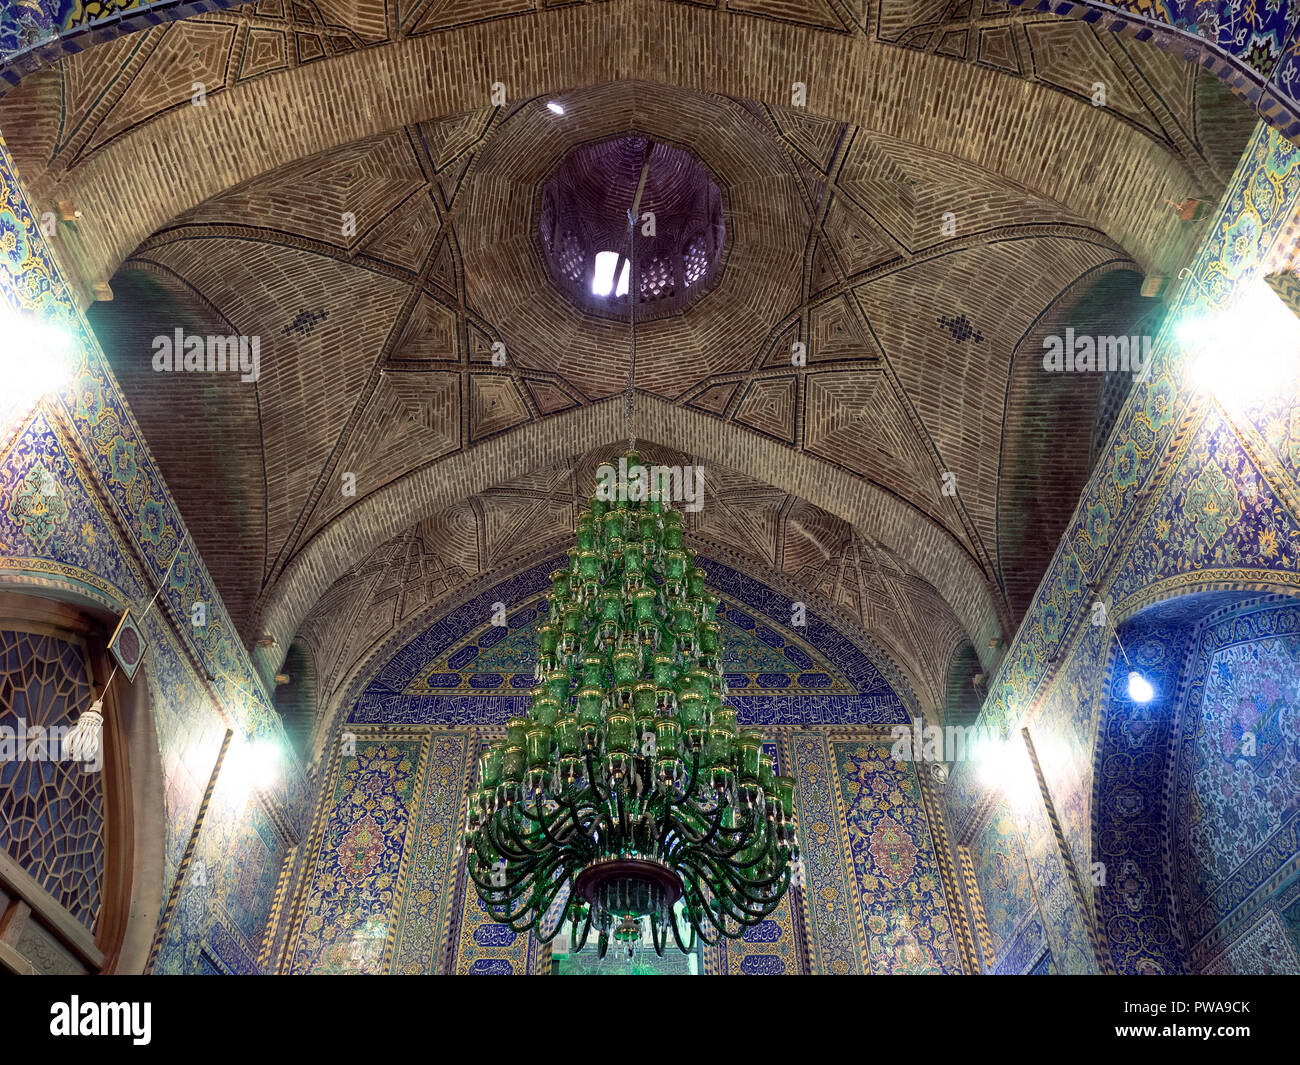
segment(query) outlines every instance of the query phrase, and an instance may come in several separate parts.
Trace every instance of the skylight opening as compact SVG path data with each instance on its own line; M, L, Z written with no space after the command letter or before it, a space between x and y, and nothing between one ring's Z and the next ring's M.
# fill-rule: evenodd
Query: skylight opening
M612 251L601 251L596 254L593 273L592 292L598 296L608 296L613 288L613 276L620 257L619 253ZM618 282L616 296L623 296L628 293L630 263L625 260Z

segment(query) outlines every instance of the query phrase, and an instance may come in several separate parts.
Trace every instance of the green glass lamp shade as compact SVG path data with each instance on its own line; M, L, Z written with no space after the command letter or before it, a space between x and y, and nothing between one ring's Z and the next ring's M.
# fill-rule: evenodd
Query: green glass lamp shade
M716 597L706 593L705 572L683 546L684 518L659 495L655 484L626 478L608 499L599 490L580 516L568 566L550 574L550 617L538 628L538 675L528 716L509 719L505 739L480 754L478 787L470 795L465 841L468 870L480 898L497 921L548 941L569 921L579 950L594 928L602 955L609 943L640 943L646 923L659 953L669 941L688 952L698 938L737 937L772 913L786 892L798 862L794 778L776 775L759 729L738 727L735 710L726 705ZM642 465L638 454L626 455L629 472ZM680 899L685 923L674 915Z

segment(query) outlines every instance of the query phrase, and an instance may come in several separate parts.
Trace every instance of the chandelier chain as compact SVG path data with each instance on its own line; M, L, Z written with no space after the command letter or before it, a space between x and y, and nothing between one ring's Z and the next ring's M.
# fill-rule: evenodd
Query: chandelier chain
M629 210L629 252L628 256L629 288L630 358L626 381L626 413L629 451L635 450L636 442L634 417L635 397L636 341L636 314L637 276L635 254L635 238L636 218L632 210Z

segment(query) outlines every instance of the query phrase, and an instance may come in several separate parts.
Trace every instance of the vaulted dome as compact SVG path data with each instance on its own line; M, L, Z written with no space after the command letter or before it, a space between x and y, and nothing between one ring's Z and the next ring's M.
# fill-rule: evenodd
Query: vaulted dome
M690 151L634 133L581 146L570 152L542 187L539 214L539 235L551 278L583 309L613 316L628 316L627 291L634 286L638 294L637 317L657 317L689 307L712 286L724 253L726 233L722 193ZM635 232L629 237L629 215L640 196Z

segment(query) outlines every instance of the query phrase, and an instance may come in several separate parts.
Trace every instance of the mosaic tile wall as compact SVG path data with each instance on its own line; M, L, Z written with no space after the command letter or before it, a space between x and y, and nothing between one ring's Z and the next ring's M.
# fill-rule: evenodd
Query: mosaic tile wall
M1003 969L1009 916L992 897L1017 846L1026 863L1052 965L1061 972L1177 971L1184 961L1174 928L1145 920L1164 906L1149 842L1139 847L1137 827L1145 817L1135 783L1158 770L1144 744L1164 743L1157 703L1100 720L1125 675L1108 674L1114 653L1109 629L1092 624L1099 595L1115 618L1126 617L1159 600L1212 588L1300 589L1300 499L1296 475L1300 428L1292 397L1275 397L1235 413L1188 397L1184 351L1168 328L1155 340L1153 372L1134 387L1029 611L996 675L977 725L1007 739L996 786L970 761L956 766L946 795L958 845L972 853L972 918L984 917L995 944L984 942L985 968ZM1261 275L1289 261L1300 194L1300 151L1262 125L1245 153L1170 318L1228 309ZM1163 685L1180 660L1180 649L1139 633L1129 653ZM1018 838L987 836L990 813L1003 798L1013 805ZM1105 886L1093 887L1094 834L1101 832L1108 860ZM1150 932L1150 950L1135 950L1127 938L1138 925ZM1100 729L1103 733L1101 778L1094 766ZM1099 926L1096 893L1107 894ZM1036 963L1022 950L1022 968Z
M149 647L136 684L147 686L157 734L166 805L164 915L151 963L155 972L258 972L279 871L302 830L306 806L306 782L239 640L84 318L77 312L17 184L8 154L0 141L0 309L65 330L73 339L73 386L52 394L33 410L18 408L7 394L0 402L0 585L20 590L72 592L118 613L129 605L142 620ZM270 752L279 764L274 782L257 780L257 768ZM207 625L193 628L189 607L200 600L207 605ZM152 611L143 613L158 586L163 589ZM228 730L232 736L213 781Z
M1300 603L1234 612L1211 620L1198 633L1190 665L1190 679L1180 712L1172 772L1172 841L1174 891L1186 935L1189 960L1198 969L1247 922L1255 923L1261 907L1268 908L1279 884L1289 884L1300 875ZM1279 951L1290 941L1282 934L1277 939ZM1272 925L1281 932L1280 918Z
M1111 891L1095 890L1095 910L1115 971L1124 975L1184 972L1185 956L1175 922L1166 871L1166 805L1164 787L1177 712L1180 680L1190 648L1191 627L1177 618L1163 621L1141 616L1121 628L1121 636L1131 656L1155 689L1155 698L1145 705L1128 698L1124 670L1111 669L1099 731L1094 786L1095 813L1091 854L1106 865Z
M1297 971L1295 939L1291 932L1300 885L1300 760L1297 754L1295 711L1300 699L1300 602L1281 597L1248 599L1220 594L1201 596L1147 612L1124 627L1122 636L1155 685L1157 697L1144 707L1128 698L1122 670L1115 670L1099 748L1096 789L1100 801L1093 848L1110 873L1113 890L1098 892L1098 917L1116 972L1141 974L1190 971L1260 973Z
M1015 814L1004 799L997 803L970 847L989 932L991 949L985 961L984 972L1023 973L1032 967L1047 949L1041 913L1033 893L1028 864L1015 823Z
M325 799L318 812L292 928L289 969L294 972L452 972L484 974L549 973L549 953L531 938L492 922L466 884L463 863L450 861L479 747L527 704L514 677L533 681L535 619L554 559L510 577L412 636L372 673L336 736ZM778 765L793 765L798 776L808 884L742 939L705 951L705 973L760 975L818 972L961 972L967 964L961 953L955 870L934 822L941 814L927 774L890 758L889 724L909 720L911 712L887 679L895 669L809 612L807 628L789 629L790 603L775 591L715 560L701 559L712 588L723 597L725 669L741 694L734 697L742 723L765 724ZM500 628L490 624L492 602L519 603Z

